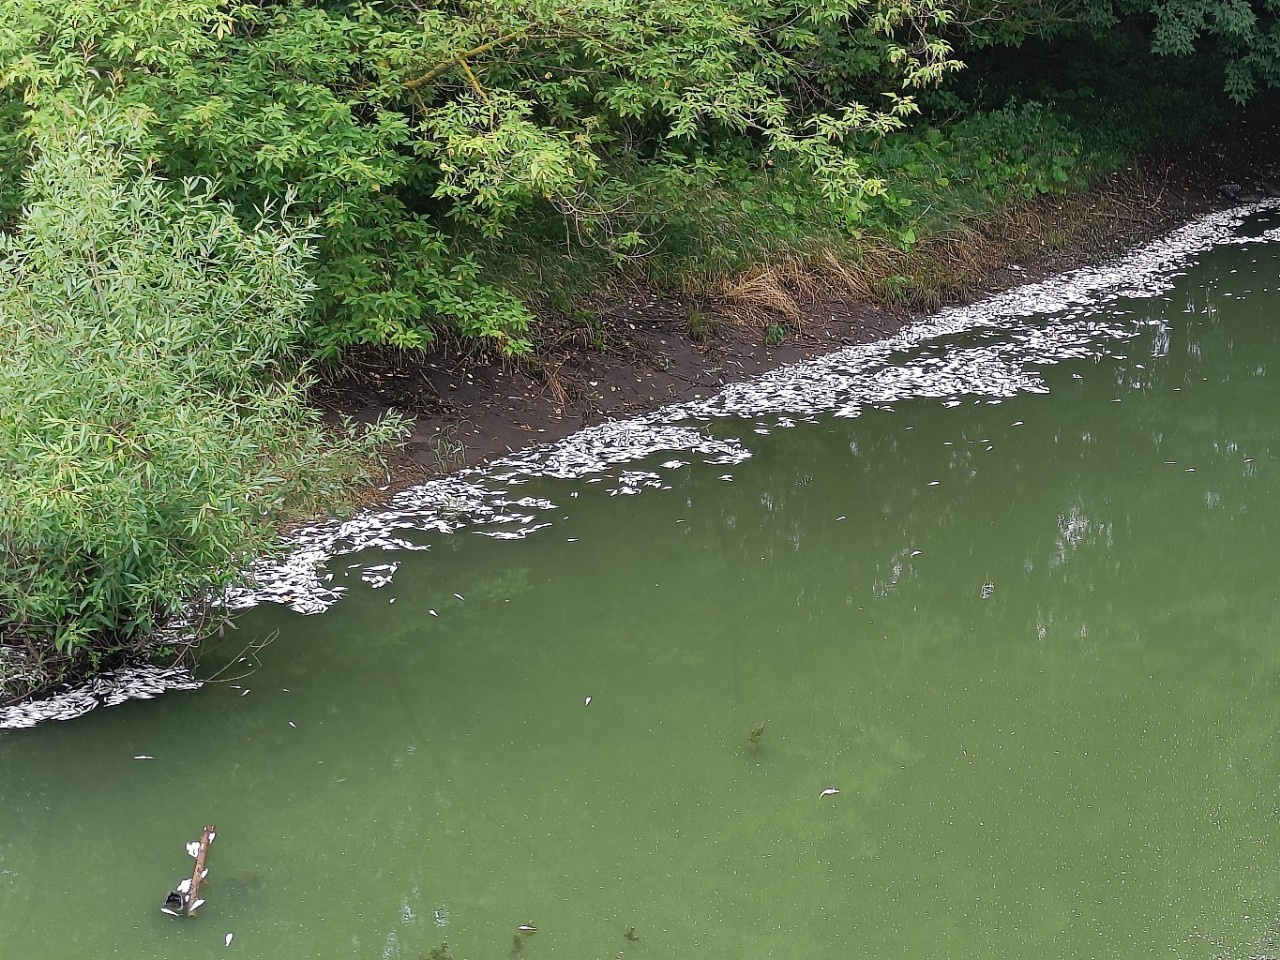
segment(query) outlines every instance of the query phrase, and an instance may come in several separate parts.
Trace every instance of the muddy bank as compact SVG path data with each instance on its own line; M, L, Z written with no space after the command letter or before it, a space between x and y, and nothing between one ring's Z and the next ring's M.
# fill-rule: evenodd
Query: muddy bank
M725 385L798 360L819 356L842 346L882 339L935 308L977 300L996 291L1105 259L1206 212L1235 203L1221 188L1225 183L1258 184L1273 174L1271 160L1280 144L1280 124L1248 117L1194 144L1174 146L1145 157L1085 194L1016 203L995 218L959 225L951 236L931 239L877 269L908 280L906 291L876 289L875 280L819 271L807 276L764 267L732 293L692 300L657 296L637 290L597 311L588 323L548 320L535 356L516 362L448 350L420 355L373 349L355 352L317 384L313 399L328 415L371 419L392 408L415 418L415 428L403 451L392 456L388 481L393 489L506 455L529 445L561 439L586 426L713 394Z

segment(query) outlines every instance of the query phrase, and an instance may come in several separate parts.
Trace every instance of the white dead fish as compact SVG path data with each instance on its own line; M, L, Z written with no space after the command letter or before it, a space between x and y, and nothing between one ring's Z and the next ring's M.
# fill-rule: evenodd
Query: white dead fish
M288 721L288 725L293 728L296 728L296 724L292 721Z
M186 844L186 851L190 857L198 857L200 848L200 842L192 840Z
M439 616L435 609L429 609L428 611L430 615L434 617L438 617Z
M249 694L252 691L249 689L244 689L241 694L242 697Z
M175 888L179 893L185 894L189 891L191 883L191 878L184 878Z
M224 945L229 947L235 935L231 932L228 932L224 939Z
M161 912L167 915L175 917L181 916L181 914L167 906L161 906Z
M203 880L207 877L208 873L208 867L204 867L201 873L201 880Z
M187 909L189 914L198 910L206 901L202 898L189 905Z
M586 696L584 700L584 706L590 705L593 698L590 696Z
M537 928L530 924L521 924L516 928L519 933L527 935L532 934L537 932Z
M212 843L216 837L216 831L210 831L208 838L209 842Z
M132 759L139 760L150 760L155 759L154 756L148 755L135 755Z
M452 594L458 599L462 602L465 598L461 595L457 593Z
M829 787L823 789L820 793L820 798L824 798L830 796L837 795L842 792L838 789L833 787Z

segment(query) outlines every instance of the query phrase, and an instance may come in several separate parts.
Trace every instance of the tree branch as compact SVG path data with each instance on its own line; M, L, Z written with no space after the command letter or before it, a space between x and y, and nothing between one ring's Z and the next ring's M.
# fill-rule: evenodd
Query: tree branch
M410 90L416 90L432 81L456 64L462 65L475 84L474 76L465 62L469 58L481 56L503 44L522 37L531 32L537 24L532 23L466 51L462 52L439 64L420 77L405 82L404 86Z

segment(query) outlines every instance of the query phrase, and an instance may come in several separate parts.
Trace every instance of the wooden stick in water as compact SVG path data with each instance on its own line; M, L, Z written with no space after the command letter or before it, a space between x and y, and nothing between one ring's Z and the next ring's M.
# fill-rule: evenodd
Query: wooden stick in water
M187 916L194 916L200 903L199 896L199 891L207 871L205 865L208 849L215 836L216 829L214 825L208 825L203 829L199 842L199 848L189 890L184 899L185 911Z

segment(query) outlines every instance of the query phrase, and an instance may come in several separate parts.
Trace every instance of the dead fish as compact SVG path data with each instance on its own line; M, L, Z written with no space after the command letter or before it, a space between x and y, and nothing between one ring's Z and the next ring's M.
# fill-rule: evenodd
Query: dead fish
M192 840L186 844L186 851L190 857L198 857L200 849L200 842Z
M435 609L429 609L428 611L430 615L434 617L438 617L439 616Z
M824 798L830 796L837 795L842 792L838 789L833 787L829 787L823 789L820 793L820 798Z
M586 696L584 700L584 706L590 705L593 698L590 696Z
M198 910L206 901L203 899L199 899L189 905L187 909L189 914Z
M185 894L189 891L191 883L191 878L185 878L174 888L180 893Z
M216 837L216 831L210 831L208 838L209 842L212 843Z
M202 881L207 877L208 873L208 867L204 867L201 873L201 879Z
M155 759L154 756L148 755L135 755L132 759L139 760L150 760Z
M537 928L530 924L521 924L516 929L520 934L529 935L533 934L537 932Z
M224 945L229 947L235 935L231 932L228 932L224 939Z
M465 598L461 595L457 593L452 594L458 599L462 602Z

